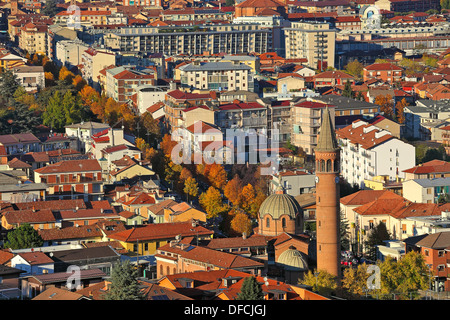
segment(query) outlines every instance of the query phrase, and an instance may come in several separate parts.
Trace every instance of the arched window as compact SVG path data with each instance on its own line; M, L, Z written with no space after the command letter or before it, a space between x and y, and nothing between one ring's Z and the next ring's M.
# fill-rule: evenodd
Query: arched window
M163 271L163 267L161 264L160 269L160 275L162 276L164 274Z
M321 160L321 166L320 170L321 172L325 172L325 161L323 160Z
M327 166L326 171L328 172L332 172L332 163L330 159L328 159L327 162Z
M266 219L266 228L270 228L270 219L268 216Z
M283 217L282 220L282 228L286 228L286 218Z
M170 274L170 270L168 265L166 268L166 272L168 272L165 274L169 275Z
M340 161L336 160L334 162L334 172L339 172L340 168L339 170L339 162Z

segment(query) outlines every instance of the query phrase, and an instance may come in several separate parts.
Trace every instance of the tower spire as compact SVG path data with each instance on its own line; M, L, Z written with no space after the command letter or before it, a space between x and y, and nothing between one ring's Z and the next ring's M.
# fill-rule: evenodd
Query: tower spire
M332 152L337 151L339 147L337 142L336 135L330 114L328 107L327 105L323 113L317 146L314 151L327 152Z

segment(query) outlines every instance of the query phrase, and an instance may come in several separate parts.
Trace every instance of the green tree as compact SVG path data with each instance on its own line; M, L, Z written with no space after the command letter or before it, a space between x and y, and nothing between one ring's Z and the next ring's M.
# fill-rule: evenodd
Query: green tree
M369 256L371 260L376 260L376 251L377 245L383 245L385 240L389 240L391 237L387 229L385 224L381 221L380 223L373 227L369 233L366 242L365 240L365 244L368 249L368 256Z
M342 96L350 98L353 98L354 93L353 92L350 81L347 80L347 83L346 81L344 89L342 95Z
M124 262L118 263L112 268L111 275L111 285L109 291L105 293L104 298L106 300L143 300L144 297L139 286L137 269L133 265L132 266L128 260Z
M7 240L4 245L6 247L14 250L19 249L23 249L37 247L41 247L43 244L43 239L39 234L31 225L27 224L23 224L17 228L7 234Z
M57 1L55 0L47 0L45 3L44 7L42 8L41 13L50 17L54 17L58 12L57 5Z
M364 67L362 63L355 59L351 61L344 67L346 72L358 79L362 78L363 71Z
M254 276L250 276L245 278L243 282L241 287L241 291L237 294L236 300L264 300L264 296L261 285L260 285L257 280Z
M329 295L334 292L338 289L338 282L336 277L325 270L317 270L311 271L305 274L303 279L299 281L299 283L312 287L314 291L322 295Z
M14 94L20 85L20 83L15 74L9 69L4 69L0 74L0 96L7 100L12 99L14 98Z
M348 250L350 249L349 226L348 220L346 219L343 211L341 209L340 214L341 217L340 222L340 229L341 249L343 250Z

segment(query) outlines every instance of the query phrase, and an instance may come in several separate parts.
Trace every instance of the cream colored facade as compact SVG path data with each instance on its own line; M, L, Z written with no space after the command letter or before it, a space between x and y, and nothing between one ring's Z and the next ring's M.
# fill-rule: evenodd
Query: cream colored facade
M202 121L209 124L215 124L215 112L212 110L207 109L199 107L199 108L194 109L187 111L182 111L181 114L181 119L179 119L179 124L182 128L186 128L192 125L196 122L198 121Z
M284 93L288 93L293 90L297 90L305 88L305 79L300 77L291 76L287 76L277 80L277 90L280 94L280 92Z
M285 28L286 54L286 59L292 59L307 58L308 60L307 65L314 69L318 69L318 63L320 60L325 61L328 67L334 67L335 63L335 45L336 31L330 28L329 23L297 22L292 22L291 27L289 28Z
M124 179L128 178L132 178L138 176L151 176L155 174L155 172L143 166L136 164L114 175L112 175L111 180L112 181L118 182Z
M317 145L319 131L321 123L322 112L325 108L325 105L308 101L292 106L291 111L292 128L291 133L291 143L298 147L301 147L308 154L313 154L313 150ZM329 106L329 111L334 126L335 112L335 106Z
M47 42L47 26L37 26L30 23L22 27L19 37L19 48L26 51L30 54L38 53L39 54L47 54L48 43Z

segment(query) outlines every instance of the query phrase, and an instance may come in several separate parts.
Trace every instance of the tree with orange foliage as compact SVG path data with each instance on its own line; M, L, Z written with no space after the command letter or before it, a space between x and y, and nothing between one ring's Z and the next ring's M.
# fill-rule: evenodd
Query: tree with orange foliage
M218 189L222 190L225 186L227 182L227 174L223 166L219 164L215 163L213 163L212 165L211 163L208 173L208 179L211 185Z
M87 85L87 82L80 76L82 75L77 75L73 78L72 83L77 91L79 91Z
M398 123L403 124L405 121L405 117L404 110L408 103L407 103L405 98L401 99L403 100L397 102L396 107L396 111L397 119Z
M244 235L249 236L252 232L252 224L251 220L248 215L244 212L242 211L238 211L232 219L230 225L230 231L231 235Z
M224 194L227 198L233 205L234 206L240 207L241 206L242 198L242 182L239 176L236 174L233 179L229 180L227 183L224 188Z
M64 81L68 83L72 83L72 81L75 76L72 72L67 69L68 68L64 66L60 68L58 79Z
M177 142L172 140L172 138L170 134L165 134L162 139L161 144L160 142L160 147L165 156L171 158L171 154L173 149L177 144Z
M390 119L394 119L394 106L392 100L392 96L390 95L378 95L375 99L375 104L379 105L380 107L380 111L383 112L385 117Z

